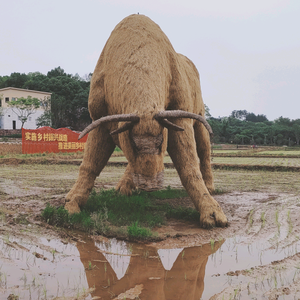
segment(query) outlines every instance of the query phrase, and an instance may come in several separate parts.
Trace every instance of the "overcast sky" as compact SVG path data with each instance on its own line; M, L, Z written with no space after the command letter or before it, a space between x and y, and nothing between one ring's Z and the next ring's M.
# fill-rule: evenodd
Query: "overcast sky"
M60 66L68 73L83 76L93 71L105 43L114 27L125 17L138 12L149 17L158 24L167 35L176 51L189 57L195 64L199 72L204 101L214 117L227 116L234 110L245 110L259 114L265 114L271 121L281 116L293 119L300 118L300 0L274 0L125 0L14 0L8 1L0 0L1 19L0 42L0 76L9 75L13 72L27 73L39 71L44 74L56 67Z

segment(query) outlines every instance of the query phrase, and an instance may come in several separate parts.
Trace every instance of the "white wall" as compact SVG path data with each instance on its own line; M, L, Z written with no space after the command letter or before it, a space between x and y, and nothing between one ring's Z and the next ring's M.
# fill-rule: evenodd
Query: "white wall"
M1 108L3 111L3 116L0 116L0 129L13 129L13 121L16 121L16 129L20 129L22 124L17 115L13 112L11 107L9 107L7 101L6 103L6 98L8 98L10 102L14 98L18 98L23 97L27 98L29 96L40 99L42 101L47 100L45 99L50 99L52 93L23 89L11 87L7 88L0 89L0 94ZM36 129L36 119L42 115L45 111L42 106L37 109L35 113L29 116L28 120L25 122L24 127L26 129Z
M16 121L16 128L14 129L21 129L22 124L17 115L13 112L11 108L5 108L4 110L4 114L0 119L0 129L13 129L13 121ZM43 110L37 110L35 113L29 116L23 127L26 129L36 129L36 119L41 116L44 112Z

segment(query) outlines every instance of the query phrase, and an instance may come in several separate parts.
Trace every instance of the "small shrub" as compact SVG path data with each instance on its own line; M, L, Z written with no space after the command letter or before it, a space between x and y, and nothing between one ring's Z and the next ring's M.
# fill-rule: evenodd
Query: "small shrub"
M48 203L45 209L43 210L42 215L46 222L51 225L64 226L69 223L69 215L67 210L66 210L62 207L57 208L52 206Z

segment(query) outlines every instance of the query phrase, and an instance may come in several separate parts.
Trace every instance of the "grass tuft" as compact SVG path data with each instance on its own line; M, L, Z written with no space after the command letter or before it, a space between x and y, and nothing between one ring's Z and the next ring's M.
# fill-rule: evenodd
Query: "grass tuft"
M198 222L200 218L200 216L199 212L192 208L188 208L179 206L180 207L172 208L168 203L165 207L166 213L166 217L168 218L172 218L179 219L187 221Z
M138 225L138 220L131 225L127 227L127 232L130 237L142 239L148 238L152 236L151 230L148 228L143 227Z
M177 198L188 197L186 190L182 189L172 189L169 185L166 189L157 191L151 192L151 196L158 199L168 199Z
M43 210L42 215L42 216L48 224L60 226L64 226L66 224L64 223L69 223L69 215L67 211L62 207L56 208L47 204L46 208Z

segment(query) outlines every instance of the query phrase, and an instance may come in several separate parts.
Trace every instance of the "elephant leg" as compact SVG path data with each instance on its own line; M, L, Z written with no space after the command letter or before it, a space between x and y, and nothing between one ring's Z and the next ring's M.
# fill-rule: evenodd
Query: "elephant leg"
M131 166L129 162L128 164L125 171L125 172L120 180L117 185L116 190L119 190L120 192L121 193L128 196L132 195L132 189L133 191L136 187L133 181L133 179L132 175L133 171Z
M91 191L94 186L94 182L96 178L100 173L107 163L107 162L114 150L115 145L110 135L105 128L98 127L89 133L89 134L84 152L84 155L82 163L79 169L79 174L78 178L76 182L66 197L66 201L65 208L71 213L77 213L81 211L79 207L84 205L87 201L89 195Z
M210 194L204 182L198 163L198 159L193 129L191 120L178 120L178 125L184 128L184 132L176 132L169 129L168 136L168 152L180 177L182 183L194 204L200 215L200 226L207 228L217 226L223 227L227 225L227 219L220 206L214 198Z
M204 126L200 123L196 122L194 126L194 129L196 145L197 152L200 162L200 170L203 177L204 182L209 192L212 193L214 192L214 183L212 170L211 165L211 154L210 137L208 132Z

